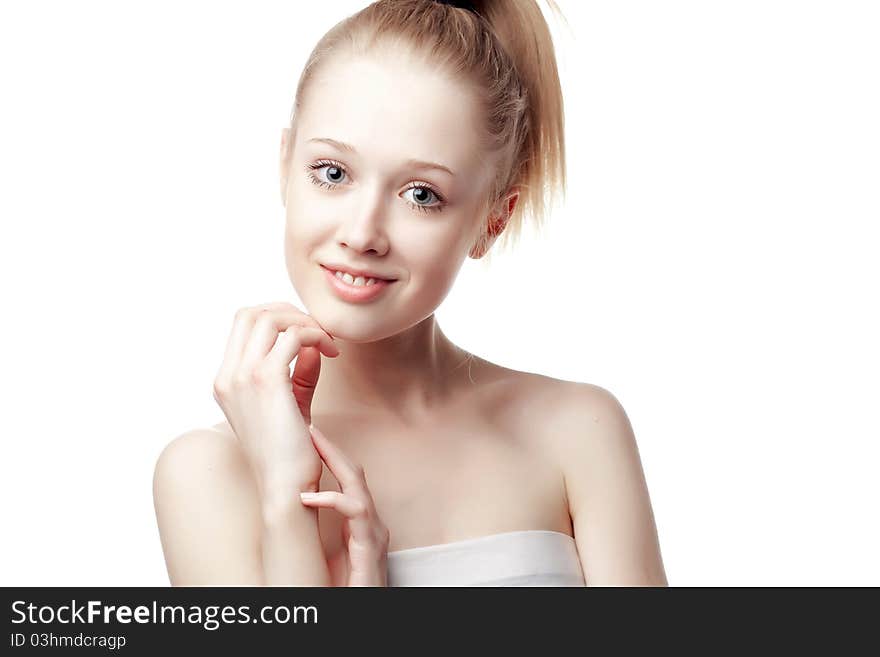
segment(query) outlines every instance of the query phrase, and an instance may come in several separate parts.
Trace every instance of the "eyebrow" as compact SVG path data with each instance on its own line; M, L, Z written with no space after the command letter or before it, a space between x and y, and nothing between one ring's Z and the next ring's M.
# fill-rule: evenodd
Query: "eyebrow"
M451 169L439 163L419 160L415 159L410 159L403 163L407 166L424 169L435 169L446 172L450 175L455 176L455 174ZM357 154L356 149L351 145L331 138L323 137L318 137L307 140L309 142L324 143L335 147L341 150Z

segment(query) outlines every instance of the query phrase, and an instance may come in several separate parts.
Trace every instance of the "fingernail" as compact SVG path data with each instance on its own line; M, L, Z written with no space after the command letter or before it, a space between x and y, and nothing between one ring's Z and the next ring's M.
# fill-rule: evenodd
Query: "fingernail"
M315 493L307 492L302 492L300 493L301 499L308 500L314 499L316 498L316 494Z

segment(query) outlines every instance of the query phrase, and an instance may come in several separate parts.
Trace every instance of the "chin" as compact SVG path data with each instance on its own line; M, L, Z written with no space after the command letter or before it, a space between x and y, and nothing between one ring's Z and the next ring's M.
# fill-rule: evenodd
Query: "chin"
M335 308L323 303L309 305L306 311L319 325L323 329L335 339L356 343L364 343L376 341L394 334L395 330L387 325L387 316L378 315L374 318L366 317L357 317L354 312L345 308Z
M377 342L394 337L408 330L426 318L402 317L389 316L387 312L373 317L353 317L351 313L346 315L344 309L342 314L326 313L319 317L313 316L323 329L329 333L334 339L356 344L363 344Z

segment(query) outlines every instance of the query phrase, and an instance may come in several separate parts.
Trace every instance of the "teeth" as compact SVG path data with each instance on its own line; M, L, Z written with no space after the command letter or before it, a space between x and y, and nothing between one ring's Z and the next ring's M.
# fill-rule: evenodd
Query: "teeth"
M336 271L335 276L350 285L359 286L369 286L375 284L375 279L371 278L366 278L361 276L353 277L349 274Z

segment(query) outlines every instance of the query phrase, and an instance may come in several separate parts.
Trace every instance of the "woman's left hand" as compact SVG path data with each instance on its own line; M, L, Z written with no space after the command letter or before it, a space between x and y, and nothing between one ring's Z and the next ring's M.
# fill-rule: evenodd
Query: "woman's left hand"
M366 586L387 587L387 551L390 536L389 531L378 516L371 493L368 488L363 468L351 462L340 449L312 424L308 426L317 451L339 483L342 491L321 491L314 493L301 493L302 503L308 506L333 508L343 516L343 540L347 545L349 561L349 574L347 586Z

